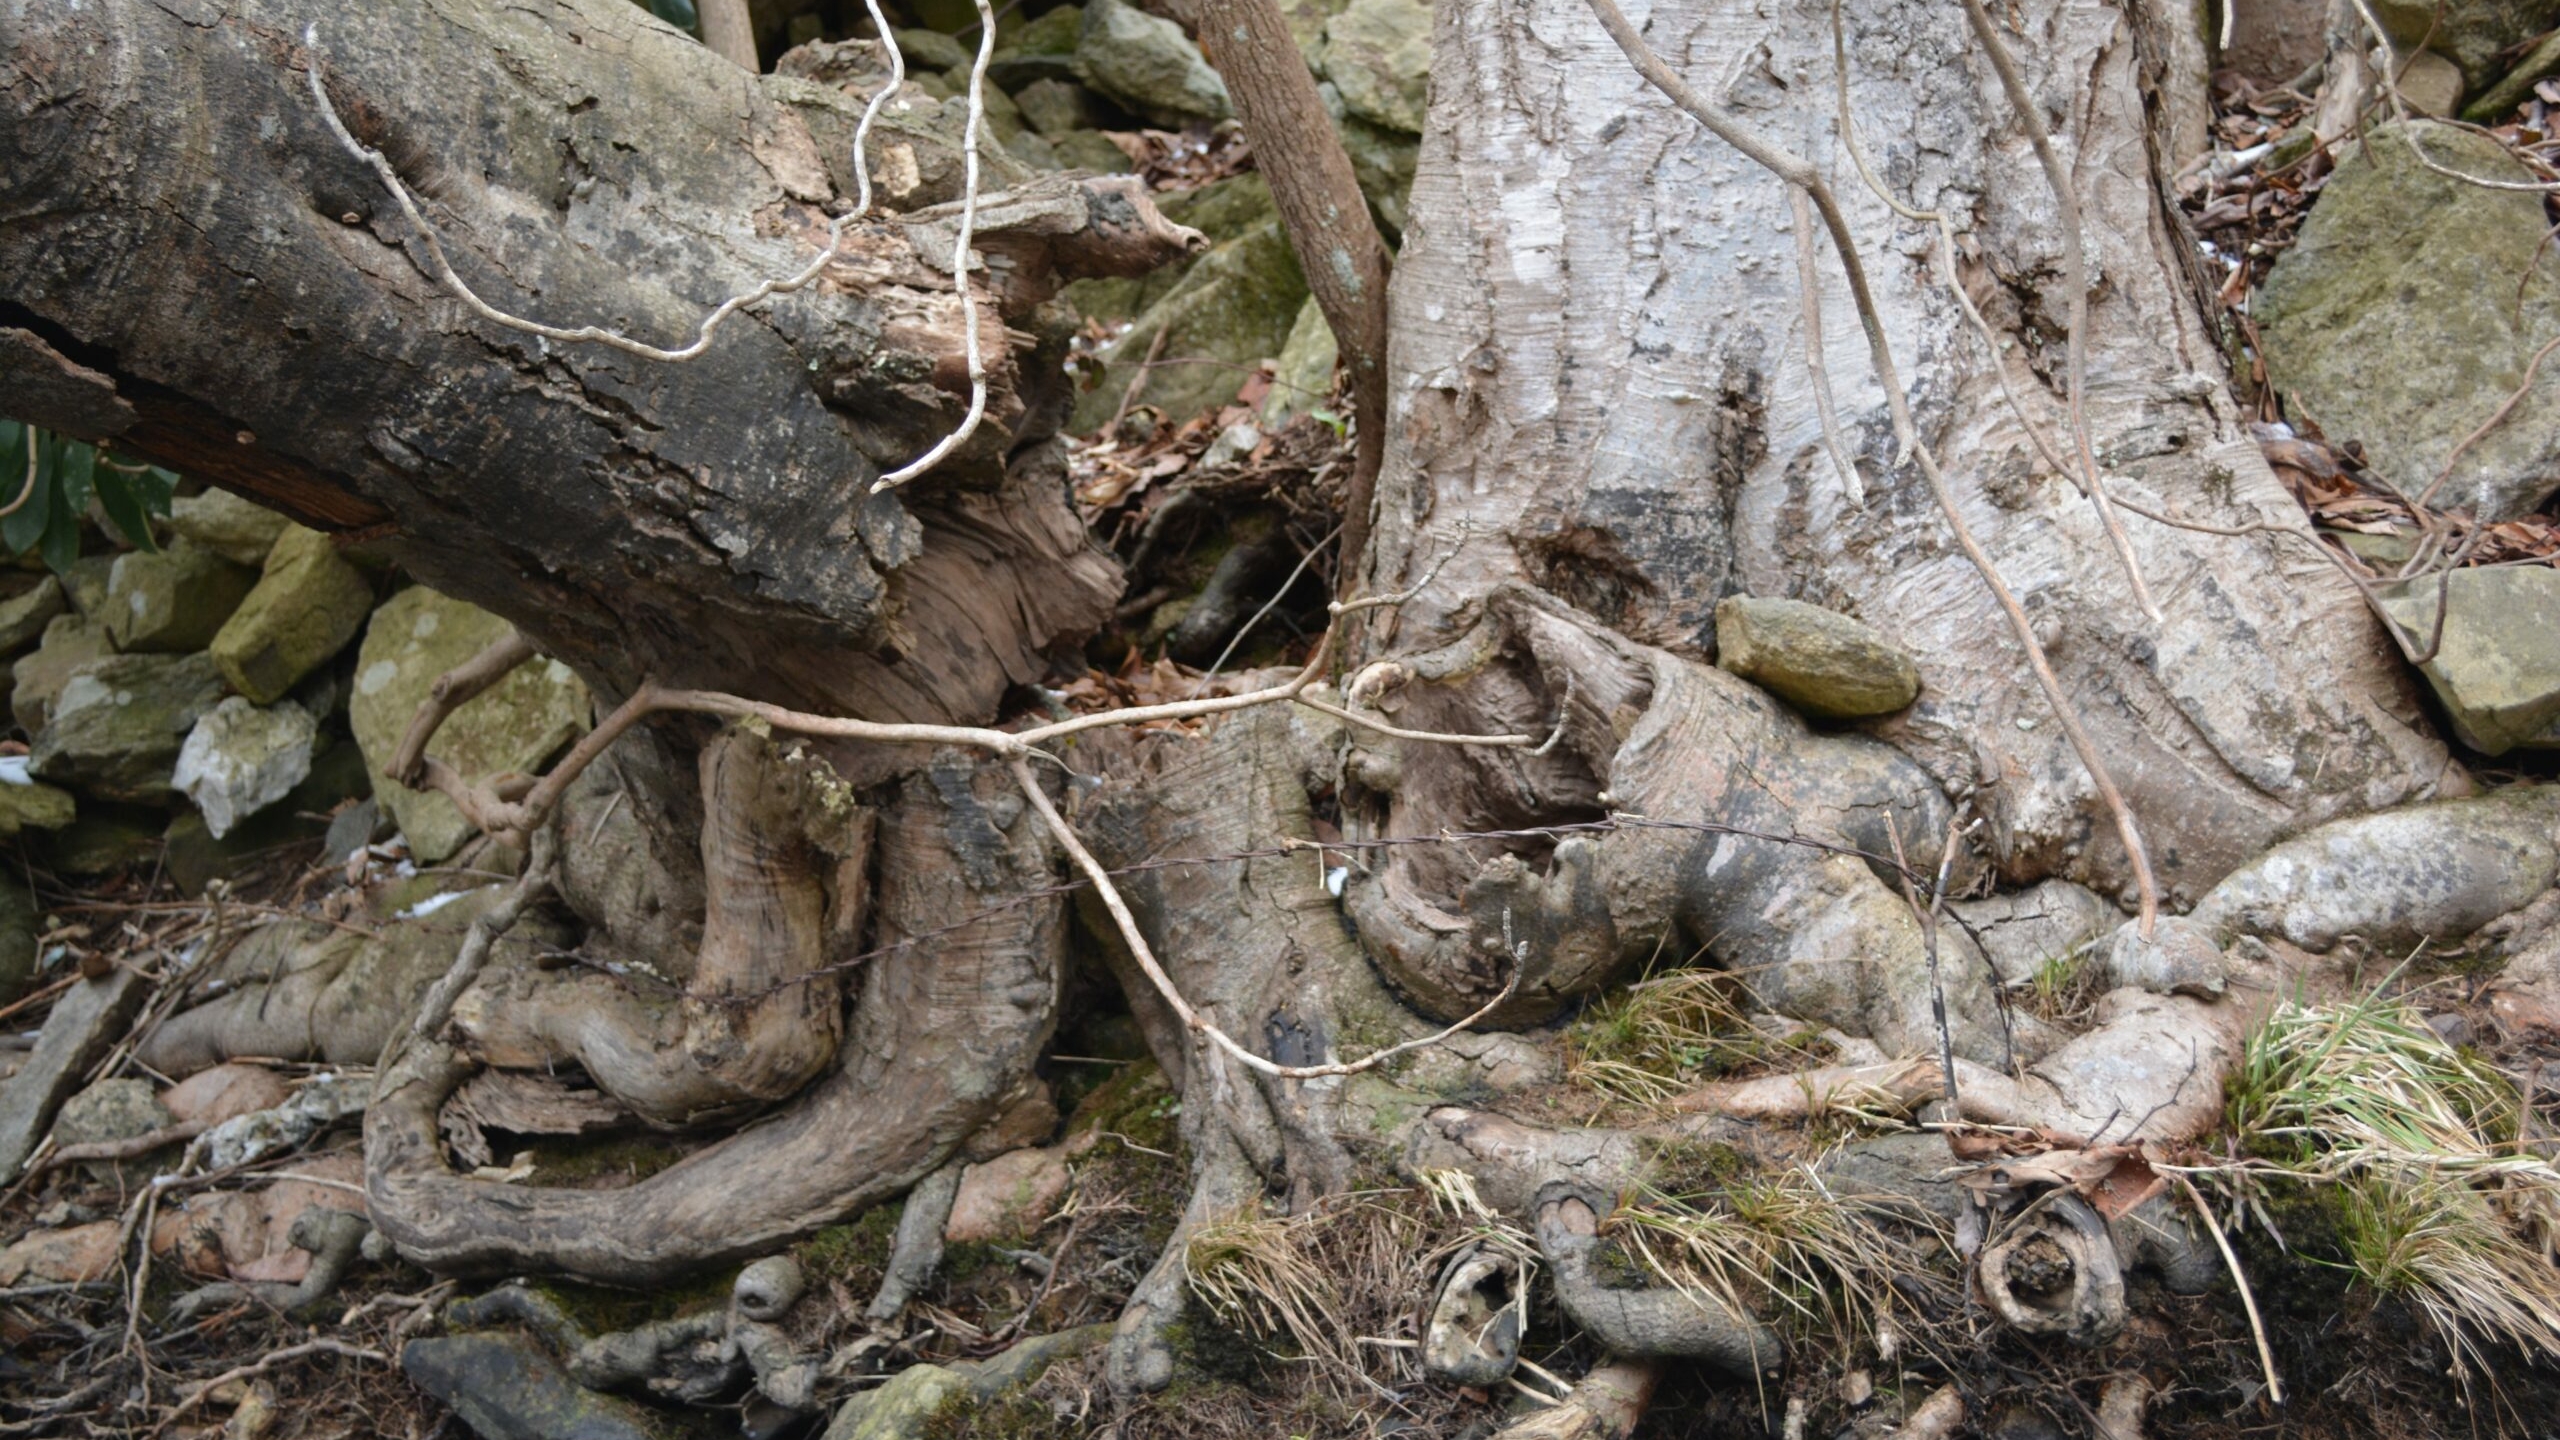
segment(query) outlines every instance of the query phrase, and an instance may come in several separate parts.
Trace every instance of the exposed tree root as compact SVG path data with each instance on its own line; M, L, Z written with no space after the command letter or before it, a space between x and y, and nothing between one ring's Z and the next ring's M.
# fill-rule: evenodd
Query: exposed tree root
M1616 1358L1595 1366L1580 1379L1560 1404L1517 1421L1498 1432L1494 1440L1626 1440L1643 1418L1661 1376L1661 1366L1649 1360Z
M1055 1016L1061 910L1054 898L1019 899L1045 885L1050 853L1001 778L947 756L904 784L880 825L881 876L875 899L875 936L888 951L865 966L838 1068L783 1113L619 1191L566 1191L498 1184L455 1175L445 1163L435 1120L444 1100L473 1067L459 1051L440 1042L419 1041L390 1059L380 1073L366 1131L368 1195L376 1220L406 1258L443 1274L550 1269L612 1284L644 1285L705 1265L768 1253L789 1238L898 1193L937 1167L1016 1096ZM983 916L952 929L952 916Z
M1735 1378L1767 1378L1784 1366L1785 1346L1773 1330L1747 1315L1734 1312L1711 1293L1662 1285L1630 1285L1601 1271L1598 1223L1611 1207L1606 1197L1565 1182L1550 1182L1535 1199L1535 1232L1542 1253L1552 1271L1558 1300L1573 1321L1616 1354L1700 1360Z

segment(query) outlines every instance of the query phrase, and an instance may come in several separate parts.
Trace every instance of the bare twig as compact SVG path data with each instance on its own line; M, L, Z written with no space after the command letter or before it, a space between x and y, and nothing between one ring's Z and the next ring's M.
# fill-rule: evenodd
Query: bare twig
M179 1418L224 1386L265 1372L287 1361L326 1354L390 1365L393 1357L381 1351L324 1336L275 1350L246 1365L234 1367L194 1386L182 1397L164 1423Z
M1865 505L1864 486L1840 431L1824 348L1821 301L1813 218L1808 198L1803 189L1790 187L1789 194L1805 332L1807 366L1813 380L1816 405L1826 447L1852 505Z

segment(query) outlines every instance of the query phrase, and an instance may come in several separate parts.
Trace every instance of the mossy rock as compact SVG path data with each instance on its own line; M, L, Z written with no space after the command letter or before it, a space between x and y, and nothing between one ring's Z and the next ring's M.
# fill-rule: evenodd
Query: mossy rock
M1295 256L1276 219L1210 250L1191 266L1169 292L1147 306L1128 331L1104 350L1101 383L1081 395L1071 421L1073 429L1087 432L1108 422L1160 333L1165 340L1139 398L1178 419L1226 404L1263 361L1279 355L1309 292Z
M325 535L293 525L272 545L259 580L210 642L210 654L232 688L258 706L268 706L337 654L364 628L373 598L372 586Z

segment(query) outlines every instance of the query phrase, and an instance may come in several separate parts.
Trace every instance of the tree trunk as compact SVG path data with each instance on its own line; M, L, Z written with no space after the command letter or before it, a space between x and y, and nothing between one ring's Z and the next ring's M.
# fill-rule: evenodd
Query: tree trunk
M1657 956L1731 967L1757 1002L1874 1052L1820 1086L1916 1102L1961 1074L1963 1115L2112 1138L2195 1134L2246 1016L2239 1002L2121 988L2082 1037L2008 1021L1978 948L1905 886L1944 867L1958 889L2067 877L2116 894L2126 860L2003 621L1893 437L1835 271L1824 263L1825 348L1864 503L1825 457L1783 188L1646 87L1579 0L1440 5L1429 126L1391 297L1387 447L1365 575L1414 596L1371 617L1333 707L1419 731L1548 737L1539 748L1395 740L1320 711L1265 707L1187 729L1092 733L1062 752L1070 818L1127 883L1139 935L1203 1019L1281 1067L1322 1067L1490 1006L1495 1026L1546 1021ZM943 469L886 498L866 488L957 420L968 392L944 227L855 223L824 281L740 315L689 365L542 341L481 319L436 286L418 236L321 124L300 73L318 63L339 110L402 169L468 280L502 307L678 346L719 298L803 266L821 245L856 106L806 79L749 76L615 0L538 7L375 1L331 12L314 53L282 6L109 3L67 13L0 0L0 320L103 376L119 443L387 547L425 580L498 611L613 696L649 677L868 719L980 721L1109 611L1117 575L1077 529L1050 441L1065 403L1060 277L1140 269L1190 242L1111 182L1047 183L988 203L981 313L994 370L988 426ZM1847 205L1926 435L2131 800L2177 906L2285 834L2462 785L2355 593L2323 564L2229 403L2160 182L2201 132L2200 46L2183 11L2023 0L2013 44L2063 146L2090 244L2088 429L2118 494L2239 536L2125 519L2163 622L2146 621L2088 500L2038 462L2027 424L2069 453L2058 211L1962 13L1892 0L1846 3L1849 102L1882 179L1965 234L1959 276L2008 347L1987 349L1935 267L1936 238L1860 188L1834 114L1826 5L1660 0L1632 17L1671 66L1828 172ZM700 949L668 972L736 1001L869 946L836 1047L734 1037L689 1003L630 1004L497 965L441 1034L393 1047L367 1129L376 1216L409 1255L449 1270L560 1269L631 1284L752 1252L912 1184L1017 1099L1054 1016L1064 942L1048 842L999 766L730 735L700 765L708 834L653 854L704 908ZM1265 1196L1296 1205L1347 1184L1359 1162L1462 1169L1528 1222L1628 1177L1641 1146L1624 1131L1535 1132L1484 1107L1556 1068L1530 1038L1472 1033L1358 1076L1253 1071L1185 1028L1127 952L1116 956L1131 1005L1178 1084L1198 1179L1185 1230ZM666 1125L731 1114L820 1075L782 1116L625 1191L572 1195L450 1174L435 1117L472 1064L579 1060ZM1890 720L1817 728L1713 663L1716 604L1737 593L1801 597L1862 616L1918 659L1920 703ZM1183 1271L1178 1240L1139 1288L1111 1357L1124 1386L1165 1384ZM952 138L895 114L880 147L906 146L902 206L950 200ZM682 813L701 727L666 725L637 783L652 814ZM1752 1326L1691 1307L1661 1353L1766 1363ZM615 930L614 875L571 853L561 887L590 921ZM835 811L775 779L796 753L830 762ZM1694 1096L1693 1111L1784 1108L1768 1088ZM1584 833L1407 845L1450 832L1582 826ZM810 1041L814 993L767 1009ZM663 956L684 928L629 928ZM1315 848L1329 804L1349 845ZM1722 1134L1712 1113L1655 1132Z

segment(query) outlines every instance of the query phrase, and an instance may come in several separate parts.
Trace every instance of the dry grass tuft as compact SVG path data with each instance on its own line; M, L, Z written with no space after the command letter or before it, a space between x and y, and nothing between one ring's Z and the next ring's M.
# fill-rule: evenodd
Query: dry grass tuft
M2487 1063L2444 1042L2407 1003L2378 994L2329 1007L2281 1004L2250 1037L2226 1102L2232 1126L2260 1164L2220 1169L2239 1186L2260 1172L2341 1188L2340 1232L2347 1261L2364 1282L2425 1312L2465 1369L2483 1364L2482 1341L2504 1341L2547 1359L2560 1359L2560 1269L2553 1264L2551 1239L2560 1222L2560 1170L2516 1144L2522 1112L2517 1087Z
M1666 1284L1697 1294L1711 1295L1739 1312L1776 1317L1811 1332L1837 1337L1866 1334L1892 1301L1886 1278L1914 1268L1902 1245L1876 1222L1887 1217L1935 1231L1934 1218L1898 1199L1840 1196L1807 1164L1732 1180L1713 1195L1674 1196L1646 1189L1619 1206L1604 1227L1636 1261Z
M1687 967L1640 980L1590 1011L1566 1035L1566 1079L1639 1107L1660 1107L1701 1081L1724 1077L1751 1067L1775 1064L1789 1069L1828 1057L1830 1046L1809 1028L1778 1036L1755 1027L1741 1011L1739 985L1729 974Z

